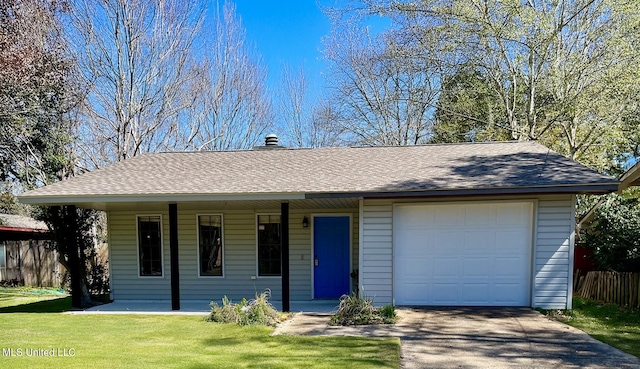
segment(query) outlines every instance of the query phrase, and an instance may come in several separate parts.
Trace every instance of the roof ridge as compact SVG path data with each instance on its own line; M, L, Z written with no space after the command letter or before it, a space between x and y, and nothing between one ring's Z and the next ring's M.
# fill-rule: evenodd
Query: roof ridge
M391 148L424 147L460 146L507 144L524 144L537 143L537 141L527 141L509 140L507 141L492 141L470 142L444 143L430 143L411 145L369 145L357 146L353 145L345 146L308 147L280 147L276 150L262 149L264 150L246 149L214 150L180 151L170 151L150 152L135 156L133 157L137 157L145 155L168 154L199 154L222 153L255 152L289 151L311 151L320 150L343 149L368 149Z
M470 142L443 143L430 143L411 145L389 145L355 146L349 146L350 148L354 148L358 149L363 148L390 148L413 147L419 147L452 146L470 146L474 145L495 144L514 144L537 143L537 141L531 140L527 141L509 140L507 141L492 141Z

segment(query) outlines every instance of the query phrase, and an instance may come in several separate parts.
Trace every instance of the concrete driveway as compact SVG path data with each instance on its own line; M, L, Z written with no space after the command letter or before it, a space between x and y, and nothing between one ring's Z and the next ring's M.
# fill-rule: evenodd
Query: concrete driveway
M502 308L498 309L474 308L416 309L401 308L397 310L400 318L398 324L355 327L329 327L327 323L330 315L318 313L302 313L277 328L275 334L314 335L351 335L379 337L399 337L401 341L401 366L406 369L421 368L630 368L640 368L640 360L592 338L579 330L549 319L536 311L526 308Z

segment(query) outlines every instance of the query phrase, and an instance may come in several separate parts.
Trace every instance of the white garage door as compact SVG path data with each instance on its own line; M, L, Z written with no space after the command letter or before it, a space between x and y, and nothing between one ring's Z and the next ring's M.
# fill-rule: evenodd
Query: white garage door
M508 203L399 205L394 208L393 218L394 250L394 304L403 305L496 306L530 306L531 245L532 233L532 203L528 202Z

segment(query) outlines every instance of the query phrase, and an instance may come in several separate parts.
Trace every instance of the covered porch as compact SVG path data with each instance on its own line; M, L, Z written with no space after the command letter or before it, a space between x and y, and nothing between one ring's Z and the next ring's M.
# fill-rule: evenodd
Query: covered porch
M107 202L90 206L107 211L108 221L112 298L116 301L170 301L173 310L187 311L192 310L208 311L208 305L211 300L219 302L224 295L235 301L252 298L257 294L269 289L274 304L282 311L301 311L307 308L296 303L335 300L341 295L358 289L357 279L352 276L359 267L359 198L298 199L294 198L249 200L245 197L213 201L203 199L184 199L174 202ZM142 230L155 220L153 231L159 234L157 242L161 249L154 275L144 275L141 240L150 237ZM341 276L342 287L339 293L322 291L322 285L335 286L335 274ZM341 253L323 255L320 247L331 246L341 242ZM264 267L264 236L268 233L268 246L272 250L267 259L271 261L269 268ZM340 233L332 220L341 220L343 229ZM201 308L194 308L192 301L205 301ZM219 241L206 242L205 237ZM207 270L209 263L215 267ZM272 237L275 229L278 237ZM331 309L338 305L331 303ZM148 307L163 305L152 304Z
M93 307L83 310L69 312L72 314L138 314L165 315L170 314L193 315L207 315L210 311L209 305L211 301L203 300L182 300L180 310L173 310L172 305L170 300L120 300L106 304ZM334 312L339 304L339 300L312 300L308 301L290 301L290 312L327 313ZM277 310L282 311L282 301L269 301ZM220 304L220 300L215 302Z

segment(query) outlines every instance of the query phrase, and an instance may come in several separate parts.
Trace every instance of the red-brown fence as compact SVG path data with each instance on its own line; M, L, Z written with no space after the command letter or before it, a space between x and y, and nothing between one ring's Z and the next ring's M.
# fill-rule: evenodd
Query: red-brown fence
M591 271L586 274L581 276L579 270L574 277L574 286L575 296L586 298L599 301L637 308L640 307L640 273L625 273L606 271Z

